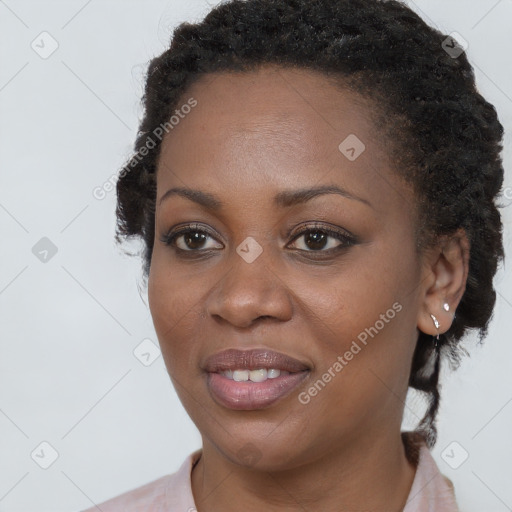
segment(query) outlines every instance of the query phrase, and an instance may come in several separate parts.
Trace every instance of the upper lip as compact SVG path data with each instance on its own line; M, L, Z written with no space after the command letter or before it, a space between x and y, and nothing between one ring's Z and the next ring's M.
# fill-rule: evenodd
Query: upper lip
M290 372L298 372L310 369L307 365L298 360L284 354L267 349L254 349L250 350L226 349L207 358L204 368L207 372L216 373L229 370L246 369L252 370L261 369L278 369Z

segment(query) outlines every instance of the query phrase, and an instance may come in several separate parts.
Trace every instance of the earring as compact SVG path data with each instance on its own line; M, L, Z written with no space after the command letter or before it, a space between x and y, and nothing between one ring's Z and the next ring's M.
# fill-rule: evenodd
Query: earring
M439 347L439 332L437 332L437 336L434 339L434 349L437 351ZM431 317L437 330L439 329L440 325L440 324L436 317L432 314L430 314Z
M447 312L451 311L450 310L450 307L448 303L446 301L443 305L443 309Z

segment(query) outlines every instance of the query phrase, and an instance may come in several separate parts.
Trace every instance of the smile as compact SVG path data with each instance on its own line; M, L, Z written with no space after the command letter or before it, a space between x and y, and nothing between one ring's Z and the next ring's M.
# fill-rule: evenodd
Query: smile
M253 410L267 408L288 395L301 384L310 372L310 367L297 359L284 354L266 349L255 349L249 350L227 349L208 358L203 368L207 373L207 384L208 390L214 401L226 408L238 410Z
M222 375L231 380L238 382L244 382L248 381L255 382L263 382L269 379L274 379L282 375L287 375L291 373L284 370L276 369L270 369L262 368L257 370L239 369L234 371L230 370L223 371Z

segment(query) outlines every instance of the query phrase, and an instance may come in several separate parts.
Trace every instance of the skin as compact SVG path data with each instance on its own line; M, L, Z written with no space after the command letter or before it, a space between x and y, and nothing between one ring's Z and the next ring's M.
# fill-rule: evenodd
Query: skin
M199 512L235 511L288 510L402 510L416 471L406 460L400 429L412 357L419 330L434 335L437 331L429 314L437 316L442 333L449 328L466 284L469 246L462 232L421 253L415 248L416 200L413 191L397 176L387 143L376 131L370 115L371 106L355 93L339 88L315 71L266 66L247 73L220 73L204 76L187 90L183 103L192 96L199 103L163 140L157 174L156 234L148 285L150 309L168 371L182 403L202 435L203 453L192 473L192 492ZM308 377L297 389L268 408L254 411L233 411L218 404L209 393L202 365L207 357L227 348L270 348L295 358L311 367ZM307 405L298 400L299 393L307 391L367 327L372 326L397 302L403 307ZM191 247L199 257L188 258L160 240L172 227L188 223L200 223L199 229L212 231L203 244L187 246L183 236L176 241L181 248ZM287 207L274 205L274 196L281 191L335 184L360 199L330 193ZM336 253L327 249L344 243L330 235L325 248L317 248L305 234L294 239L295 234L308 226L317 235L322 226L350 232L357 240ZM166 191L177 186L208 192L224 204L215 211L174 193L159 203ZM254 262L246 263L235 250L248 235L254 238L264 250ZM352 162L337 147L351 133L365 143L365 150ZM252 462L240 457L249 448L257 454ZM441 307L445 301L451 306L448 313Z

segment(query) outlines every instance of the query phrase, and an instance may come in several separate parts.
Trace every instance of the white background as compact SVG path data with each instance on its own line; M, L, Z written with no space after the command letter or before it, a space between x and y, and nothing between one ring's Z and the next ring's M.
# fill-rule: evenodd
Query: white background
M149 59L163 51L178 21L198 21L210 9L207 0L102 0L34 1L0 0L0 215L1 237L0 292L0 511L77 511L176 470L187 455L200 446L200 436L182 408L172 388L161 357L147 368L132 353L143 339L156 340L144 291L139 292L141 261L127 256L114 244L115 193L111 191L103 201L93 198L92 191L113 176L129 155L138 124L144 71ZM454 481L461 509L467 512L504 512L512 509L512 393L510 329L512 325L512 281L502 268L497 277L498 300L489 336L482 347L470 339L466 345L471 354L456 373L443 372L442 406L439 417L439 439L433 453L441 471ZM510 135L512 125L511 0L419 0L409 5L447 34L457 30L469 43L467 53L475 68L480 91L496 106L507 131L505 157L507 195L512 198ZM44 30L60 45L46 60L31 48L32 41L40 42ZM59 251L44 264L31 251L42 237L48 237ZM454 441L448 452L457 459L466 450L470 457L457 469L450 468L441 454ZM503 208L506 251L511 252L511 207ZM46 440L60 455L46 471L30 457L42 463L50 461L51 449L38 446ZM418 411L412 399L403 426L412 426ZM51 39L45 39L45 49L50 49Z

